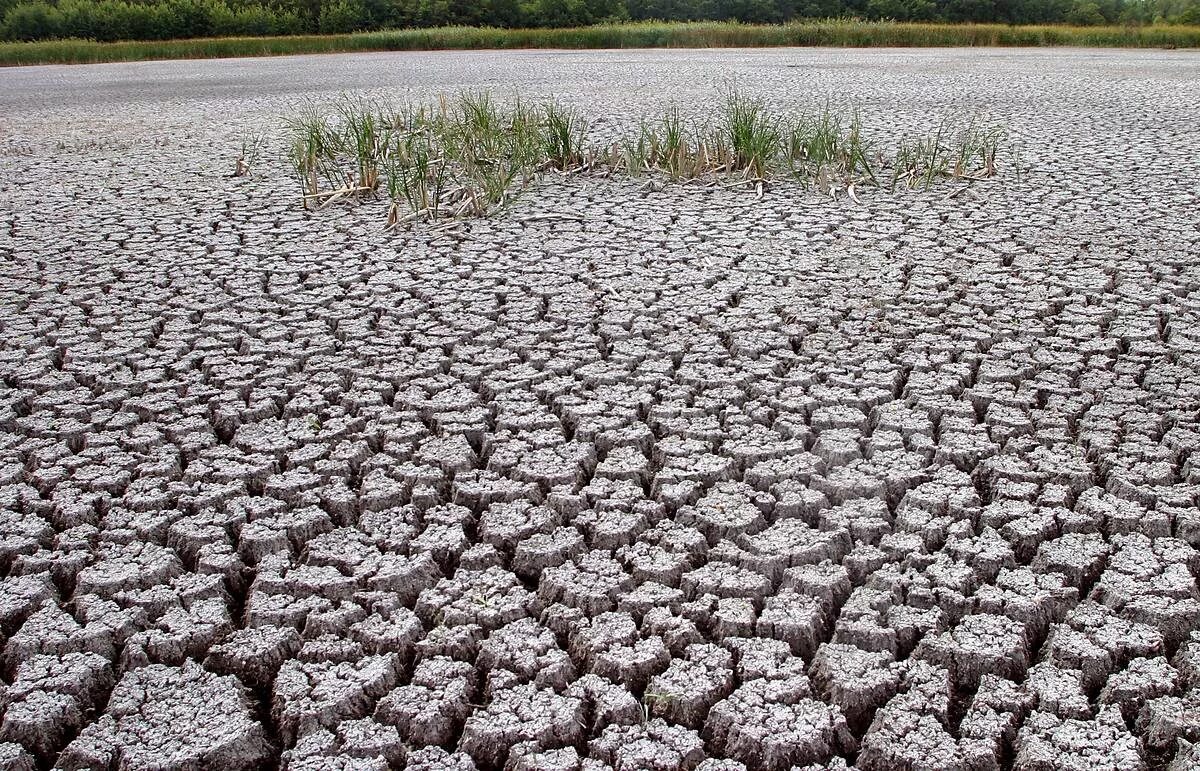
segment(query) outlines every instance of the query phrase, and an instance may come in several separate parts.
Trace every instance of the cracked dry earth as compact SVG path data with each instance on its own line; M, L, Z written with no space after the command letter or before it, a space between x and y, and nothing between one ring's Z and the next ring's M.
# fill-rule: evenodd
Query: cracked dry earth
M11 769L702 769L1192 769L1200 767L1200 170L1200 57L1172 51L770 51L368 55L0 71L0 649L0 767ZM929 130L945 112L982 113L1007 125L1030 169L962 192L861 193L862 207L779 186L759 201L736 191L681 188L646 194L630 181L549 180L508 214L449 232L382 234L383 203L303 215L282 160L278 120L311 96L432 94L470 86L560 97L610 126L673 101L703 109L727 80L779 103L805 95L857 104L872 131ZM252 178L229 179L243 131L272 127ZM585 222L535 218L549 211L579 214Z

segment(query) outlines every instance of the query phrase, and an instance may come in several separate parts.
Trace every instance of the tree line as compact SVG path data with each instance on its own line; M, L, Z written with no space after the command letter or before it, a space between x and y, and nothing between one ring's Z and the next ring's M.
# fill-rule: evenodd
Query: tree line
M393 28L453 26L528 27L572 27L608 22L648 20L671 21L719 20L752 23L780 23L806 19L855 18L926 22L1081 25L1173 23L1200 24L1200 0L0 0L0 39L29 40L80 38L102 41L179 39L191 37L285 35L312 33L336 33Z

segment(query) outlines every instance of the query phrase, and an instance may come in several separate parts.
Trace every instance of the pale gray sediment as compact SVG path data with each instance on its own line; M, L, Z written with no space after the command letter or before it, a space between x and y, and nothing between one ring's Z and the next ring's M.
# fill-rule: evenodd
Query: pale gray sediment
M5 768L562 769L1186 769L1200 762L1200 225L1200 57L1191 52L1054 50L835 51L821 50L378 54L0 70L0 765ZM728 83L777 104L857 106L873 138L929 131L947 113L1006 125L1026 168L971 187L859 194L861 206L777 183L765 195L582 177L548 179L499 216L444 231L383 232L383 202L305 214L283 158L282 120L309 99L354 92L400 100L469 88L558 99L581 108L604 133L675 102L690 116L707 112ZM251 177L230 178L245 134L268 131Z

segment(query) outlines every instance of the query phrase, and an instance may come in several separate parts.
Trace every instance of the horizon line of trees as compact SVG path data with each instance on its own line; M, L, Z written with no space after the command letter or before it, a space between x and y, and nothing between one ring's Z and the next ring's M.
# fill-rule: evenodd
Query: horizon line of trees
M0 39L14 41L78 38L102 41L176 39L194 37L283 35L447 26L524 27L570 27L620 21L735 21L749 23L780 23L809 19L853 18L920 22L1095 25L1200 24L1200 0L0 0Z

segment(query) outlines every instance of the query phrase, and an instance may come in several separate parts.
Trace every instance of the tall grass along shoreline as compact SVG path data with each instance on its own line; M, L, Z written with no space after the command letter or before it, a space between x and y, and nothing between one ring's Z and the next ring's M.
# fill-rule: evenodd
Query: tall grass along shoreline
M931 24L853 21L832 21L766 25L755 25L719 22L681 23L630 23L554 29L512 29L461 27L279 37L211 38L167 41L99 43L82 39L0 44L0 66L268 56L340 52L511 49L702 48L812 46L855 47L896 47L1059 46L1138 48L1200 48L1200 26L1163 25L1119 27L1023 26L992 24Z

